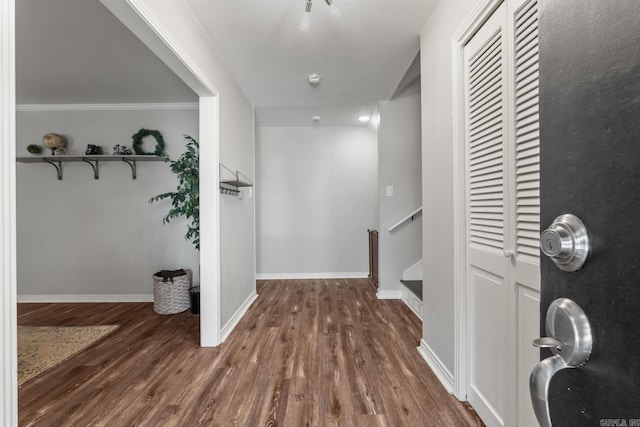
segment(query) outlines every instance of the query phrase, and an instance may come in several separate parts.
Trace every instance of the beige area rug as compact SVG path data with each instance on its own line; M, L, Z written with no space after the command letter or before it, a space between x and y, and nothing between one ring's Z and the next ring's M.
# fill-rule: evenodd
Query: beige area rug
M119 327L118 325L109 325L107 326L84 326L60 327L18 326L18 382L19 386L81 351Z

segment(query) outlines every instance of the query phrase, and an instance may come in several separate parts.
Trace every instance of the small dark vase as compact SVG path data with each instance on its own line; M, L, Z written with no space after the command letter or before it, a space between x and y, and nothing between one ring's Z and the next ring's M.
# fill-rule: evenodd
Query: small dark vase
M201 287L197 286L196 287L192 287L189 291L190 295L191 311L192 314L200 314L200 288Z

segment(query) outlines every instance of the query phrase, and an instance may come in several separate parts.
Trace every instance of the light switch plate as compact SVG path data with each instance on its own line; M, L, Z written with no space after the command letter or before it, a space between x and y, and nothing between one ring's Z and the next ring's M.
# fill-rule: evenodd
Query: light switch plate
M394 187L392 186L386 186L386 196L389 197L393 197L394 193Z

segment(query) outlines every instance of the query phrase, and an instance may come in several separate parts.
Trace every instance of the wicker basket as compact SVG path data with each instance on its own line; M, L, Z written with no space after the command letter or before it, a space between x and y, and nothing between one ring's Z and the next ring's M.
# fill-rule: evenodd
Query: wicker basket
M189 290L191 286L191 272L187 270L168 271L164 270L153 275L154 283L154 311L159 314L173 314L182 312L190 308L190 297Z

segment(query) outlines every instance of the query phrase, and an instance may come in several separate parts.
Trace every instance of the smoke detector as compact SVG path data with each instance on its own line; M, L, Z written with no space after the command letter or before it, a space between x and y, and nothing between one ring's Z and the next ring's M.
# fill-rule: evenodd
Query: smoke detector
M312 86L317 86L320 82L320 75L315 73L308 75L308 83Z

